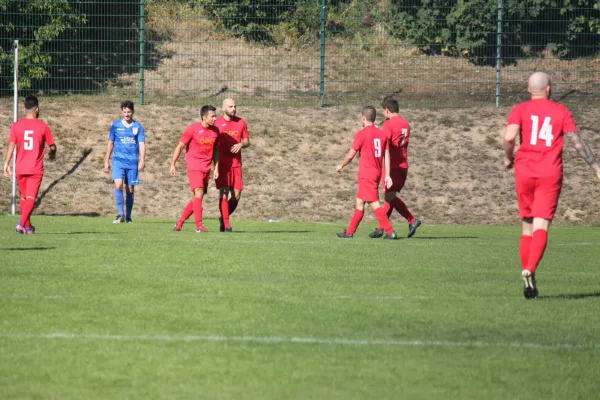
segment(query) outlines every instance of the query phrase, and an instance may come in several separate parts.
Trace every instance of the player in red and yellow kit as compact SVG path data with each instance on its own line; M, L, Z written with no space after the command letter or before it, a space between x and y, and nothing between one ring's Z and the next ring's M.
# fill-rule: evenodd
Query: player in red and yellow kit
M216 120L215 125L220 132L219 149L220 158L219 161L219 176L216 180L216 185L219 190L220 232L233 232L229 220L230 215L234 212L238 205L241 195L242 190L244 189L242 175L242 163L241 150L250 146L248 130L245 120L236 116L236 104L233 99L228 98L223 101L223 115Z
M362 112L361 120L363 127L355 136L352 146L341 164L336 167L337 172L341 172L345 166L353 160L356 154L360 153L360 157L358 169L358 191L356 197L356 207L349 226L345 232L338 233L339 238L352 238L364 215L364 203L369 204L373 210L376 217L387 234L384 239L396 239L397 237L387 216L379 201L378 189L382 174L382 170L385 162L385 171L389 171L389 158L388 140L384 133L374 125L376 114L375 108L371 106L365 106ZM385 180L385 186L390 187L393 183L388 172L386 172Z
M562 152L565 136L569 139L583 159L593 168L600 180L600 167L592 151L579 136L570 111L563 105L550 101L551 89L550 77L545 73L536 71L529 79L528 90L531 95L531 100L518 104L511 110L504 138L505 160L505 167L510 170L514 165L517 197L522 225L522 234L520 244L520 252L525 299L539 296L535 281L536 269L544 253L547 244L548 230L555 213L562 187L563 175ZM515 158L514 152L516 136L520 136L520 145Z
M384 209L389 219L394 209L408 221L408 238L412 237L415 233L417 228L421 225L421 221L417 219L411 214L406 205L397 195L403 188L407 178L408 170L408 154L407 150L410 137L410 127L407 121L399 116L399 105L397 100L388 96L382 103L384 111L384 116L386 120L383 125L382 130L387 137L389 142L390 156L390 176L393 183L391 187L387 188L384 186L385 198ZM377 238L382 236L384 231L380 225L368 236L372 238Z
M16 155L15 171L21 198L20 205L21 218L15 228L18 233L34 234L36 228L31 225L30 217L33 211L40 186L43 178L45 147L50 146L49 159L54 160L56 153L56 147L52 133L48 125L38 119L39 115L39 103L36 96L27 96L24 102L26 116L13 124L10 131L9 144L3 170L7 177L11 175L10 164L15 147Z
M211 167L214 163L214 179L218 178L218 169L219 153L218 149L219 131L213 126L216 119L216 107L205 104L200 110L201 121L188 126L174 152L170 167L170 175L174 176L176 172L175 165L183 149L186 148L186 164L190 188L193 193L193 198L186 206L182 215L175 225L174 230L180 231L184 222L194 213L196 232L207 232L202 222L202 203L203 197L207 190Z

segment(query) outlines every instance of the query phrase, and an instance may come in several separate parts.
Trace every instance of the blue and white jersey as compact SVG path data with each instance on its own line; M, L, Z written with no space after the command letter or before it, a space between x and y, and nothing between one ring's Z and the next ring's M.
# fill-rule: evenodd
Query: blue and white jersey
M113 161L113 168L116 165L122 168L131 169L137 169L139 158L139 143L145 142L145 134L144 129L141 124L134 120L131 124L127 124L122 120L117 120L112 123L110 130L109 140L114 142L114 147L112 159Z

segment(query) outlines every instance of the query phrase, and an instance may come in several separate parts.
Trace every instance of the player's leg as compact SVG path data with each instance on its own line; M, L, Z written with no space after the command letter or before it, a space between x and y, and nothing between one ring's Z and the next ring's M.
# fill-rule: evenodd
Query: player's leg
M20 219L17 224L15 228L16 232L23 235L26 231L26 226L27 218L25 215L24 210L26 203L27 175L17 175L17 181L20 197L19 210L20 208Z
M126 196L126 202L125 221L128 223L132 223L131 215L134 203L134 196L135 188L139 183L138 172L137 168L126 170L126 182L124 182L125 186Z
M241 198L242 190L244 189L243 182L242 167L235 167L230 170L229 178L230 182L228 184L229 187L233 188L233 196L230 197L228 207L229 205L229 215L231 216L236 209L238 205Z
M23 186L25 187L24 195L25 201L24 199L22 210L22 218L25 222L22 224L25 228L25 233L29 234L33 234L35 231L35 227L31 223L30 218L34 209L36 200L43 177L43 174L38 174L34 175L27 175Z
M220 225L219 232L231 232L232 230L229 219L229 210L228 197L232 189L226 186L219 188L219 207L220 215L219 219Z
M113 223L121 223L125 222L124 200L123 189L123 184L125 177L125 170L119 166L113 164L112 175L113 180L114 184L114 192L116 207L117 205L118 214Z
M388 189L384 186L384 190L385 196L384 194L385 201L382 207L384 212L388 218L388 221L391 216L393 209L391 205L392 200L396 197L396 191ZM369 238L379 238L383 236L385 232L384 228L379 224L375 230L369 234Z
M398 237L394 231L390 221L385 211L384 207L381 206L378 200L372 202L370 202L370 206L372 209L379 223L379 225L387 234L384 239L395 239Z
M523 291L525 299L533 298L537 296L533 274L532 272L528 270L528 265L531 247L533 230L533 210L532 210L535 193L535 179L524 176L517 171L515 182L520 217L522 221L522 233L519 248L522 270L521 274L524 282L524 287Z
M405 203L398 196L398 195L405 185L407 178L407 170L404 169L393 170L392 182L393 180L393 188L395 191L394 197L390 199L391 206L401 215L405 218L409 225L407 238L412 237L416 232L417 228L421 225L421 221L415 218L409 210Z
M197 177L197 183L193 190L194 194L193 205L194 216L196 228L196 232L207 232L206 228L203 225L203 210L202 203L204 195L206 194L209 181L209 173L198 172Z
M353 234L354 234L364 215L364 200L363 200L357 196L356 199L355 209L349 225L347 229L343 232L338 233L337 236L341 238L353 238Z
M192 199L187 203L182 214L176 223L173 230L175 231L179 231L181 230L183 225L187 220L193 213L194 201L194 197L192 194Z

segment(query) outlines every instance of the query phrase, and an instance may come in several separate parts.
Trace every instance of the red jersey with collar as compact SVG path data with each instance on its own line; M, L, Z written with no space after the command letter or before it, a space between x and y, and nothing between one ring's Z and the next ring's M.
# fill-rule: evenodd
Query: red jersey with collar
M30 175L43 174L44 170L44 158L46 145L50 146L55 144L53 136L51 131L47 124L38 119L23 118L13 124L10 131L10 142L16 144L17 153L16 154L15 173L18 175Z
M188 171L197 171L208 172L211 170L213 157L215 148L218 144L219 138L219 131L214 126L204 127L199 121L189 126L181 137L180 141L186 145L186 163Z
M243 138L249 138L249 135L246 123L244 119L237 117L232 117L230 121L226 120L224 116L220 116L215 122L215 125L218 129L220 133L219 147L220 155L220 165L231 167L238 167L242 166L242 160L241 151L237 153L231 153L231 147L236 144L241 143Z
M399 116L395 116L383 122L382 130L388 138L390 154L390 169L408 169L408 160L407 151L410 135L410 126L406 120Z
M358 169L358 179L366 179L379 181L381 177L385 152L388 146L388 141L386 136L380 129L375 126L367 126L356 133L352 146L352 149L360 153L360 157Z

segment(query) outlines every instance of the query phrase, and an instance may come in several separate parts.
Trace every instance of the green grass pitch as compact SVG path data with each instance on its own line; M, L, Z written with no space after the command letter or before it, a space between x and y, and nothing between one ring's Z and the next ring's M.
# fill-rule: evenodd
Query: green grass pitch
M422 226L415 237L394 242L366 238L374 224L363 223L353 240L338 239L335 234L345 227L339 224L234 222L234 234L219 234L217 220L205 221L210 233L196 235L190 222L182 232L172 232L173 221L140 218L132 224L112 225L110 218L32 217L39 232L30 237L14 233L15 217L0 216L0 399L445 399L596 399L600 389L600 229L589 227L552 227L547 253L538 271L539 300L523 300L518 253L519 227L465 226ZM397 223L397 231L405 235L406 225Z

